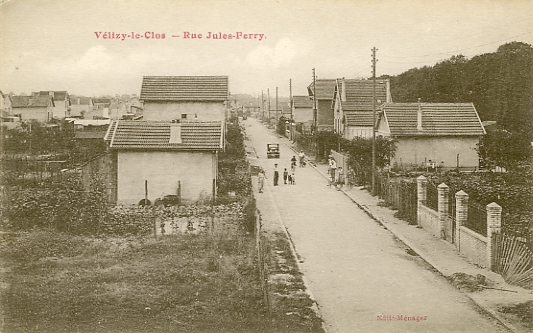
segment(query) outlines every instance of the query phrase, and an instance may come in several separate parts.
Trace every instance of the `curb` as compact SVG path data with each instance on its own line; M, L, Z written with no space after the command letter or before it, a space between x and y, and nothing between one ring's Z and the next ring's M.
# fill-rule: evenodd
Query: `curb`
M377 222L402 242L422 259L438 272L441 276L446 277L444 273L444 269L442 268L434 261L410 241L405 238L402 234L394 232L384 221L373 214L368 207L358 202L345 190L341 189L342 192L371 218ZM512 332L519 332L514 326L490 308L486 307L474 297L468 293L462 293L484 312L500 323L503 327ZM325 178L328 179L326 175L318 169L314 164L307 163ZM296 152L298 152L294 148L283 140L282 142L291 149Z

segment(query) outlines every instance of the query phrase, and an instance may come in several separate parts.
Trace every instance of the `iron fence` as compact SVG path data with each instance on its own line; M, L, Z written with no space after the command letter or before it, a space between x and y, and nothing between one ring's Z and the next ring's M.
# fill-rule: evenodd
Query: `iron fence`
M487 236L487 213L485 207L478 203L474 201L469 201L468 205L468 209L467 220L465 224L466 227L484 236Z
M438 191L437 186L433 183L429 182L427 183L426 194L426 199L425 206L436 211L438 211Z

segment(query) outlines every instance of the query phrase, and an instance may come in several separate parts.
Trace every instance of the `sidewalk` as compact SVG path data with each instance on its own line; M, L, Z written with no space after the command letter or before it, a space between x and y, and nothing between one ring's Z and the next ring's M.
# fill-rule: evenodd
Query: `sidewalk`
M487 269L482 268L475 265L457 251L454 246L447 241L435 238L423 229L414 225L410 225L405 221L399 219L394 216L395 211L379 205L380 199L373 196L367 191L360 187L344 188L340 190L372 218L387 229L444 277L449 277L456 273L463 273L475 276L479 274L486 276L488 287L497 289L487 289L474 292L464 292L468 297L483 310L495 318L511 331L518 332L523 332L527 329L520 325L512 315L506 315L498 311L501 307L511 306L533 300L533 292L525 289L507 284L501 276ZM310 163L307 164L316 169L324 178L324 184L328 184L327 165L323 164L314 165ZM283 142L296 151L296 145L286 138L282 138ZM515 292L503 291L498 289L510 290Z

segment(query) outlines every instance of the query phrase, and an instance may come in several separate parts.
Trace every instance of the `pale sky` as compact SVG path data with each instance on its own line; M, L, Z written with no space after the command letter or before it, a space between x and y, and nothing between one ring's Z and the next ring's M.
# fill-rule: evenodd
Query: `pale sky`
M289 96L289 79L293 79L293 95L306 94L306 87L311 81L314 67L318 78L355 78L371 76L371 48L377 47L377 75L396 75L414 67L430 66L455 54L462 54L468 57L495 51L502 43L517 41L533 44L533 0L398 0L304 1L266 0L262 1L160 0L7 0L0 7L0 88L3 92L26 93L42 90L66 90L70 93L90 96L140 93L142 77L146 75L228 75L231 93L248 93L256 96L269 87L272 95L278 85L280 96ZM152 32L165 35L165 39L102 39L104 31L124 34ZM264 34L263 39L206 39L208 32L228 34ZM184 32L203 34L203 39L184 39Z

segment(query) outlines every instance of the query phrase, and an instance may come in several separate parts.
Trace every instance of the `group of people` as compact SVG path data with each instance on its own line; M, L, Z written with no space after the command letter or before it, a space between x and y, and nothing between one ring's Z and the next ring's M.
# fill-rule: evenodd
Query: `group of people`
M296 184L295 173L296 166L297 162L296 156L293 156L291 160L291 169L290 173L285 167L282 174L284 184L294 185ZM264 184L266 177L265 171L261 168L258 174L258 187L259 193L262 193L264 189ZM280 172L278 168L278 164L274 164L273 183L274 186L278 186L280 179ZM300 167L305 167L306 163L305 160L305 155L302 150L298 155L299 159L299 163Z
M337 165L336 161L334 160L332 156L328 156L328 173L330 177L330 181L328 186L332 186L333 185L337 190L341 189L344 182L344 172L342 167Z

